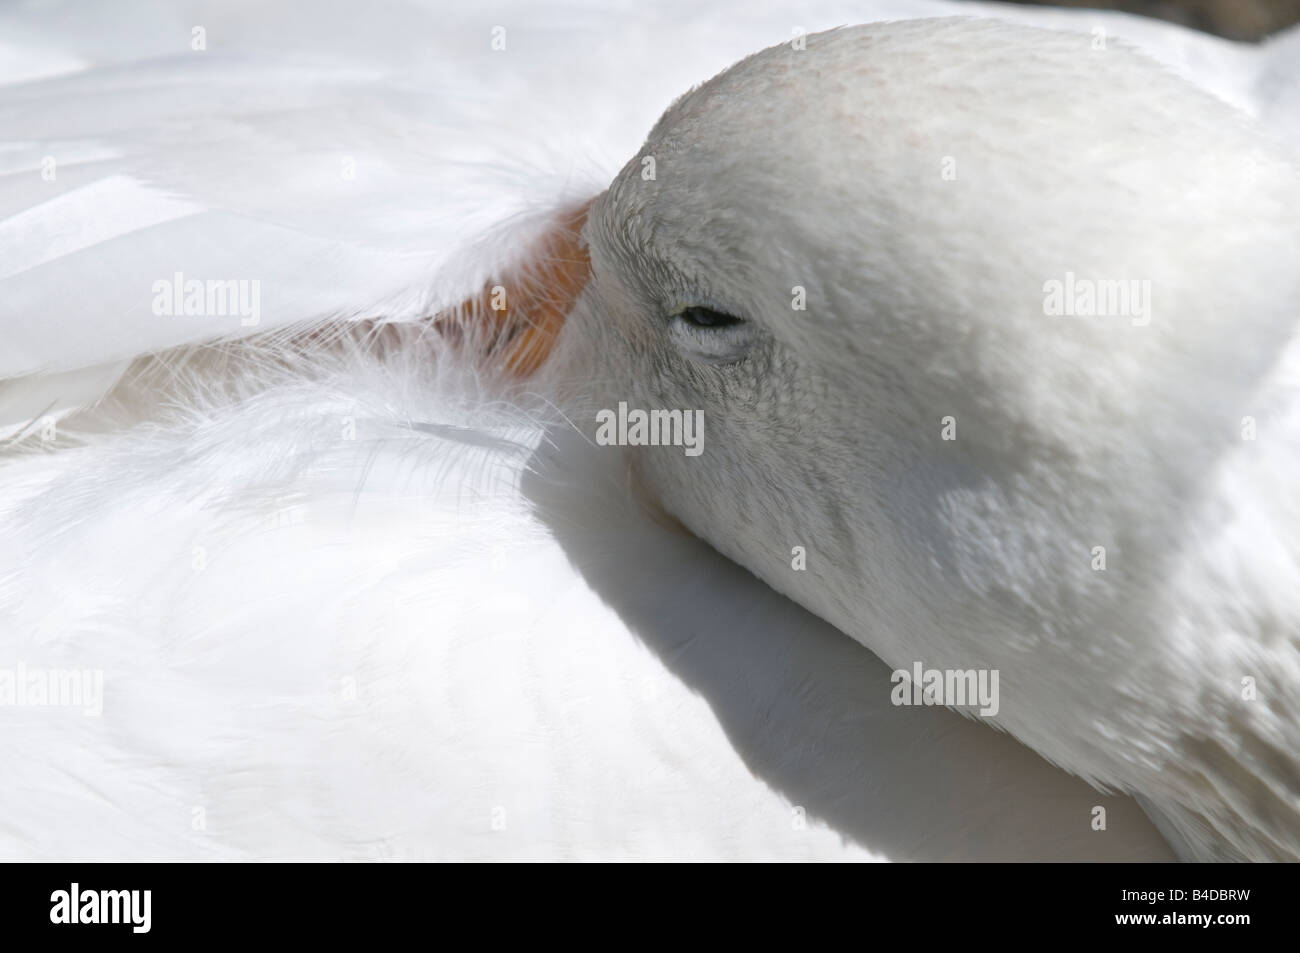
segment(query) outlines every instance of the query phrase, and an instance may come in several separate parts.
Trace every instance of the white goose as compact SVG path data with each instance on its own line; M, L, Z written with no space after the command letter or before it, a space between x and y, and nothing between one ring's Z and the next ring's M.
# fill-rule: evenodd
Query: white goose
M76 340L51 332L48 302L109 245L146 288L189 254L199 276L269 273L266 324L343 313L422 316L492 271L461 261L424 297L412 222L358 216L362 234L347 255L318 238L320 223L284 193L197 195L160 163L135 165L145 178L59 179L57 196L5 221L10 331L0 408L25 435L5 454L0 563L0 668L77 666L105 671L103 716L8 705L0 745L13 774L0 847L4 856L682 856L1163 858L1165 849L1128 798L1104 798L987 728L938 709L892 707L888 668L694 541L648 522L626 499L625 453L540 433L538 404L515 391L526 415L488 403L455 364L429 379L426 343L394 329L400 348L327 348L298 336L143 360L95 412L82 412L135 354L212 335L212 325L157 321L126 298ZM818 34L747 61L676 105L588 217L579 244L563 219L541 285L517 286L513 315L534 319L509 362L585 428L616 403L704 409L707 450L697 459L670 447L628 453L637 486L715 547L895 664L1001 670L1000 724L1078 775L1148 797L1187 856L1285 856L1295 848L1287 769L1291 642L1253 636L1246 622L1271 616L1286 633L1285 588L1250 589L1294 574L1285 507L1287 381L1250 362L1287 339L1288 167L1229 111L1112 44L1102 58L1080 39L951 21ZM1042 283L1067 272L1152 280L1152 323L1137 328L1043 316ZM1263 438L1246 447L1192 432L1249 390ZM117 235L59 230L80 200L134 210ZM85 95L75 77L16 88L1 105ZM1212 321L1228 301L1248 317L1240 349L1221 343ZM482 225L441 212L441 247L459 246ZM1245 156L1253 171L1227 196L1220 171ZM818 217L830 185L860 200ZM1213 529L1215 498L1239 511L1237 526ZM84 167L117 172L88 135ZM1071 229L1023 229L1029 207ZM1244 670L1257 680L1256 708L1238 702ZM1250 223L1207 242L1205 224L1234 220ZM806 288L808 311L789 310L791 285ZM790 569L792 545L807 547L807 572ZM1040 73L1005 62L1032 48ZM1179 190L1196 184L1209 193L1184 209ZM1107 572L1092 572L1092 546L1107 546ZM876 135L907 115L913 136ZM956 417L957 441L938 441L946 415ZM712 325L696 305L742 320ZM1232 591L1201 572L1234 573Z
M1293 479L1300 461L1300 180L1296 165L1225 106L1123 48L1092 58L1074 37L964 21L924 21L815 34L804 51L779 46L746 60L675 104L587 217L590 269L552 358L561 378L599 372L578 394L578 421L612 406L701 409L708 428L706 453L644 447L629 457L638 483L696 534L896 667L999 671L1003 704L992 720L1072 774L1146 798L1184 851L1198 858L1300 859L1300 494ZM1119 279L1134 292L1125 311L1089 306L1077 290L1097 279ZM1076 300L1053 313L1053 286Z

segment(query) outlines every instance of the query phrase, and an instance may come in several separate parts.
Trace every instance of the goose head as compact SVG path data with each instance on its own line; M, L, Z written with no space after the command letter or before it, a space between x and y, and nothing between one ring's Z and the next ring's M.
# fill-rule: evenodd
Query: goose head
M1208 476L1239 439L1239 422L1295 325L1296 174L1236 113L1114 41L1101 51L1088 38L959 19L844 28L760 52L676 101L580 225L582 281L545 365L592 439L619 408L698 412L704 428L696 446L618 446L642 489L695 534L878 654L892 669L997 670L1001 698L992 722L1082 777L1179 806L1184 830L1213 830L1211 855L1267 854L1288 838L1222 808L1186 753L1217 734L1249 644L1234 655L1213 649L1215 633L1188 620L1175 638L1170 613L1181 598ZM1092 314L1081 296L1093 281Z

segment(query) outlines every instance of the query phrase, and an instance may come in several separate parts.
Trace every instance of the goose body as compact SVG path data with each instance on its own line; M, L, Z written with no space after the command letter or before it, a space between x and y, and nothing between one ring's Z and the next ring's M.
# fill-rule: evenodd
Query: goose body
M0 671L101 671L102 712L17 703L0 706L0 759L7 767L0 855L9 858L705 858L1166 860L1170 855L1269 858L1295 855L1295 357L1295 184L1284 105L1295 87L1280 57L1130 18L917 2L817 6L790 42L747 60L676 102L637 148L669 98L792 29L783 10L742 6L724 28L680 33L683 11L597 13L577 3L562 18L503 8L511 59L491 59L488 21L410 6L361 21L344 5L265 50L265 24L290 15L270 4L262 21L139 4L138 60L116 59L116 26L7 22L0 101L13 173L0 180L0 435ZM566 239L564 307L534 341L548 357L523 384L480 379L428 320L539 248L559 209L581 209L581 230ZM941 707L896 707L890 670L925 667L999 670L999 714L969 721ZM153 282L178 271L195 278L261 277L261 321L245 327L237 314L164 321L150 308ZM1150 281L1149 323L1046 316L1043 285L1066 276ZM703 411L703 452L596 444L597 413L620 406ZM955 12L991 13L1082 31L1068 36L971 20L884 24L817 33L842 22ZM634 42L657 15L695 74L664 73ZM699 306L741 317L716 337L679 319ZM636 88L590 90L589 75L637 72ZM171 52L202 21L210 48ZM583 88L539 102L528 91L567 81ZM1126 31L1175 75L1114 39ZM382 318L384 333L357 332L356 318Z

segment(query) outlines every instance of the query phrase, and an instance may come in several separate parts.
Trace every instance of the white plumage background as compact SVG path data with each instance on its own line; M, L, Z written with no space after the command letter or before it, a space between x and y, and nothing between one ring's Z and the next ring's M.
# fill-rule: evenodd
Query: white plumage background
M47 707L0 707L0 857L8 859L1069 859L1164 860L1173 856L1134 800L1100 794L1007 737L944 709L891 707L888 669L870 653L697 541L638 508L615 461L588 448L539 395L480 380L445 344L409 329L464 297L522 249L551 211L601 192L672 99L757 48L842 23L955 13L990 15L1086 32L1102 24L1297 143L1300 35L1255 49L1128 16L898 0L860 3L607 4L45 4L0 9L0 564L0 665L103 670L103 714ZM175 275L260 281L260 320L156 315L152 284ZM409 326L394 349L343 328L359 319ZM1091 827L1096 805L1107 807L1107 830Z

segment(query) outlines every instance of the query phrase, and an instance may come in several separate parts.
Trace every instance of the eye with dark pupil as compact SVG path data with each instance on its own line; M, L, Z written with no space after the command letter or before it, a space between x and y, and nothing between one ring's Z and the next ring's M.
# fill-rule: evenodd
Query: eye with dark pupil
M733 325L741 323L741 319L706 307L690 307L681 312L678 316L687 323L700 328L715 328Z

